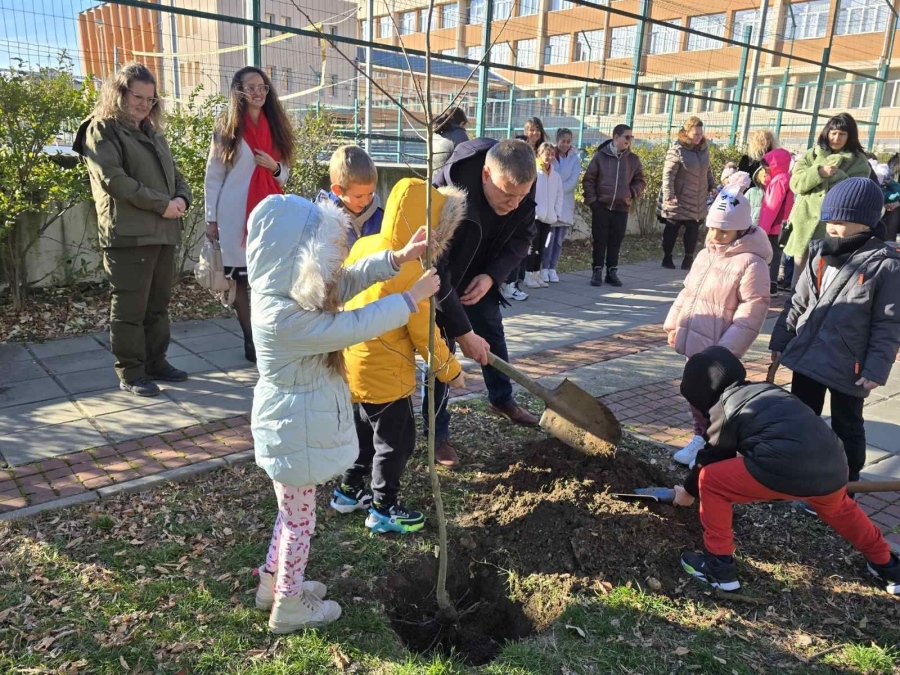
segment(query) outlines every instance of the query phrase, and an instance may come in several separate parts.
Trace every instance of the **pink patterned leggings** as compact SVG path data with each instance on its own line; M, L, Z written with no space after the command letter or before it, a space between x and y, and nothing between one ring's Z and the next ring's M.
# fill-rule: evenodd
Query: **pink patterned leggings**
M279 508L265 565L266 571L275 575L275 595L282 597L294 597L301 594L310 547L310 540L316 524L315 507L315 486L292 486L273 481Z

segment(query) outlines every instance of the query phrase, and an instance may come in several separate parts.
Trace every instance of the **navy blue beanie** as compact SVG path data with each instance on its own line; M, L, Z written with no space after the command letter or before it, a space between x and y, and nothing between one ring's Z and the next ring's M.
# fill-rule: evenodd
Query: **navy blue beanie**
M825 222L849 222L863 224L874 229L880 220L884 203L884 197L881 189L871 178L853 177L841 181L826 194L822 205L820 219Z

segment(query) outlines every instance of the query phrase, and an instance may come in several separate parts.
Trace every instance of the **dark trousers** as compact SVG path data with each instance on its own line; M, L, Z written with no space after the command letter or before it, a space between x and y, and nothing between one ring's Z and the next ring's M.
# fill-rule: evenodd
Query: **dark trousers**
M506 280L506 283L516 284L524 280L525 272L525 263L524 261L511 271Z
M474 332L487 341L493 354L508 362L508 353L502 321L502 317L497 293L491 290L475 305L464 306ZM498 407L504 407L514 403L510 378L490 366L482 366L482 372L490 403ZM449 393L448 385L436 380L435 385L436 419L435 437L438 442L449 440L449 430L450 414L447 408ZM423 402L422 411L425 434L428 430L427 403ZM445 339L451 352L455 352L455 341L444 335Z
M778 245L779 235L768 235L768 240L772 248L772 260L769 267L771 282L777 282L781 259L781 250Z
M362 403L354 406L354 417L360 450L356 462L344 472L342 483L361 489L371 471L371 486L376 504L387 506L396 504L400 489L400 480L408 461L414 450L416 438L415 420L411 397L384 404L374 404Z
M822 413L826 391L831 394L831 424L833 430L843 443L849 466L849 481L857 481L866 459L866 443L863 410L864 399L839 392L794 371L791 386L791 392L806 404L818 415Z
M794 258L785 254L783 255L784 263L784 278L790 282L793 276L794 268Z
M175 252L175 245L152 245L148 246L103 248L103 261L110 285L110 347L116 359L115 370L122 381L129 382L163 368L166 364L165 357L170 338L168 307L172 292Z
M617 268L621 246L627 229L628 212L614 211L602 206L597 206L592 209L592 228L593 251L592 255L594 268L603 267L604 262L608 268Z
M688 220L676 220L666 219L663 233L663 247L664 255L671 256L674 250L675 244L678 238L679 231L683 226L684 230L683 240L685 255L686 258L692 258L695 254L701 222Z
M882 218L885 228L885 242L895 242L898 232L898 225L900 225L900 209L897 209L885 212Z
M526 271L531 272L539 271L541 268L541 264L543 253L551 234L551 225L538 220L536 222L537 230L537 234L532 244L525 262L525 267Z

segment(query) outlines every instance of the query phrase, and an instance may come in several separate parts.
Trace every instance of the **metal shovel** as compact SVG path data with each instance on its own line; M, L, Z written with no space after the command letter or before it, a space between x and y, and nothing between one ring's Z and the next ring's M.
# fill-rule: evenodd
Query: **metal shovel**
M672 504L675 496L675 489L658 487L637 488L631 493L612 493L613 498L624 501L646 501L667 504ZM900 491L900 480L891 480L887 481L857 481L848 483L846 487L849 493L893 492Z
M566 379L557 387L550 389L540 384L495 355L489 353L489 364L544 401L546 406L540 420L540 426L565 444L588 455L600 455L613 456L622 436L621 427L613 413L599 400Z

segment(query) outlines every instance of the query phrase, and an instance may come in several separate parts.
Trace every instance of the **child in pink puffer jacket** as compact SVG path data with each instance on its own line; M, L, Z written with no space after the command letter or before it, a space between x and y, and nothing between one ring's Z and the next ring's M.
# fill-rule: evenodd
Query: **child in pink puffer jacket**
M746 353L760 332L770 304L768 266L773 254L765 231L752 225L750 204L741 192L740 184L728 185L716 198L707 215L706 224L709 229L704 248L696 258L680 292L664 323L669 343L679 353L689 358L710 346L721 345L740 358ZM695 436L686 447L675 453L674 460L690 466L705 443L704 436L708 422L704 414L692 407Z
M790 169L792 157L788 151L779 147L763 155L761 171L765 170L764 193L758 225L767 235L773 250L773 257L770 263L770 296L777 292L777 280L781 259L781 250L778 244L779 236L784 225L789 219L794 204L794 195L790 188Z

